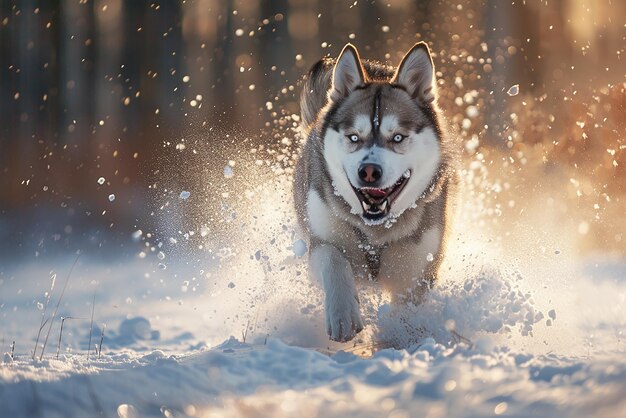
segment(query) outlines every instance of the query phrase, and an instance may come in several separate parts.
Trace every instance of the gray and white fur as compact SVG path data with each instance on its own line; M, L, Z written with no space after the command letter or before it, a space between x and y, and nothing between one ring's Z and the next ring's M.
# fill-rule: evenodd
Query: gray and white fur
M355 46L346 45L337 60L324 58L312 67L304 83L301 99L302 126L307 136L295 172L294 196L299 223L310 242L310 272L323 287L325 294L325 318L327 333L334 341L349 341L363 329L356 284L358 280L375 279L391 292L394 302L416 302L434 284L442 259L457 180L455 144L443 130L437 99L435 72L429 49L425 43L419 42L406 54L397 68L361 60Z

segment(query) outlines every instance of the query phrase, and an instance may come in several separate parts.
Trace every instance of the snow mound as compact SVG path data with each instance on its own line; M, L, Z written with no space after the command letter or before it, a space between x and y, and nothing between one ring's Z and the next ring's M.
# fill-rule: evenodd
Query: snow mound
M523 290L524 278L519 272L511 272L503 267L484 267L479 273L463 281L449 281L434 288L425 297L423 303L395 309L383 304L379 309L378 340L394 347L408 347L427 337L432 337L436 341L445 344L473 338L479 334L508 334L516 332L522 336L532 335L533 326L544 318L543 313L535 307L530 293Z

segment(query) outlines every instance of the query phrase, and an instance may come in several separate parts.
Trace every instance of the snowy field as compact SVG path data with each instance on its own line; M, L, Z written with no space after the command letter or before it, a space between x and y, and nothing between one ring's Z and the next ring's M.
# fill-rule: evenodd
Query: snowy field
M576 262L567 248L528 250L528 263L508 260L487 244L476 251L476 241L456 239L441 283L422 306L401 313L389 308L373 287L364 290L363 308L369 324L356 343L330 344L324 334L319 290L307 281L305 262L297 247L280 251L284 256L233 257L206 264L206 271L188 262L172 261L165 254L116 258L111 263L81 255L72 273L42 360L31 357L44 308L50 317L75 257L7 267L0 274L0 302L3 361L0 367L0 409L6 417L164 416L169 417L336 416L445 417L626 417L626 356L623 331L626 325L626 262L618 259L592 259ZM87 356L94 291L96 291L91 354ZM48 308L45 295L56 272L56 282ZM59 318L66 318L59 348ZM95 354L105 325L102 353ZM48 328L44 326L38 354Z

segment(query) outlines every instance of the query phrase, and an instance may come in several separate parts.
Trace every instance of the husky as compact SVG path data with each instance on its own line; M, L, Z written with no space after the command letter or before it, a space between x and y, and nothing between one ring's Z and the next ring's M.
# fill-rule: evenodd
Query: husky
M356 280L376 280L392 294L392 303L417 303L434 283L441 263L457 181L456 158L453 142L444 131L437 102L436 78L430 51L426 43L419 42L409 50L396 68L360 58L357 49L351 44L346 45L337 59L323 58L312 67L305 79L300 99L302 128L306 138L294 173L294 198L299 225L308 239L310 273L322 286L325 293L325 327L330 340L345 342L354 338L363 328Z

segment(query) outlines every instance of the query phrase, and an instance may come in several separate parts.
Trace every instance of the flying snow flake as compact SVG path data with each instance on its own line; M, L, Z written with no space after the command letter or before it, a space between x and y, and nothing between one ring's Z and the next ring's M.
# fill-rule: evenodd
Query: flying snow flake
M111 202L115 201L116 198L115 194L111 194L108 196L108 200Z
M161 250L160 252L158 252L157 257L159 260L163 260L165 259L165 255Z
M504 414L507 410L508 408L508 404L505 402L499 402L501 403L497 404L494 410L495 415L500 415Z
M188 191L182 191L179 196L179 198L183 200L187 200L190 196L190 192Z
M453 319L447 319L444 325L446 330L450 332L456 330L456 321Z
M382 32L387 33L390 31L390 27L385 25L386 26L382 26Z
M305 242L301 239L299 239L293 243L293 247L292 248L295 255L295 256L299 258L304 256L305 255L307 251L307 247Z
M471 105L466 108L466 113L467 117L471 119L475 119L479 114L478 108L476 106L472 105Z
M138 413L136 409L133 405L125 404L120 404L117 409L117 413L119 417L124 418L130 418L138 416Z
M507 94L510 96L515 96L519 94L519 84L515 84L508 89Z
M433 254L432 253L428 253L426 257L426 258L428 262L432 262L434 258Z
M138 241L141 237L143 233L144 232L140 229L135 231L134 231L131 236L134 241Z
M97 181L97 182L99 185L103 185L105 182L106 181L104 177L100 177Z
M465 144L465 148L467 152L472 153L477 149L480 144L479 140L477 135L472 135L472 136Z
M235 287L235 284L232 282L231 281L228 285L228 289L229 288L231 289Z
M223 173L225 178L231 178L234 176L234 172L232 167L229 165L228 165L224 167Z
M445 382L444 388L447 392L451 392L452 391L456 388L457 384L455 380L449 380Z

